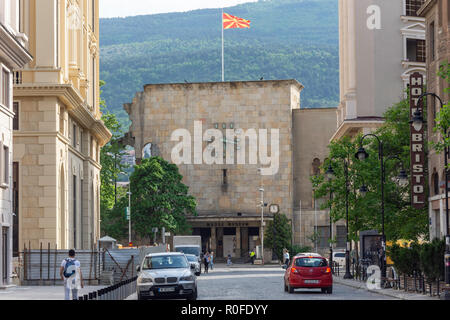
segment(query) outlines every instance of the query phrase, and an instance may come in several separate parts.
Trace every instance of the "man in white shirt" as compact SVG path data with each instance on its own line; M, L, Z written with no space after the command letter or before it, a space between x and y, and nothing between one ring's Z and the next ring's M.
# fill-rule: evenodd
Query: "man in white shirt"
M61 278L64 282L65 294L65 300L70 300L70 291L72 291L72 299L77 301L78 297L78 290L84 287L83 277L82 276L80 262L75 259L75 251L70 249L69 253L69 257L63 260L61 264L60 273Z

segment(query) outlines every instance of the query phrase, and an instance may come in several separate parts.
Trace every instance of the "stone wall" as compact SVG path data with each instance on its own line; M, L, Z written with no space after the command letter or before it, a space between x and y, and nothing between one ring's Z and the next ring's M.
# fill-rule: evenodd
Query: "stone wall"
M132 103L124 106L133 123L129 130L135 138L135 148L138 159L145 145L152 143L160 155L168 161L172 161L172 150L179 142L171 141L171 134L178 129L187 129L192 137L192 155L194 151L194 139L201 139L205 130L216 128L221 131L232 128L245 130L255 129L260 139L259 129L267 129L270 134L266 137L270 143L272 129L279 129L279 168L274 175L261 176L257 168L269 166L261 165L259 156L257 164L251 164L248 153L244 164L231 164L204 164L201 160L196 163L193 155L191 164L179 164L180 172L184 177L184 182L190 187L190 191L198 200L198 212L218 213L260 213L260 194L259 189L261 184L265 185L264 201L270 204L279 204L281 212L291 218L293 209L293 131L292 110L300 108L300 92L303 88L301 84L294 80L278 81L214 83L147 85L142 93L137 93ZM194 125L196 121L201 124L202 131L195 132ZM202 149L208 151L208 142L203 140ZM233 143L229 142L226 146L235 148ZM249 149L247 140L246 153Z

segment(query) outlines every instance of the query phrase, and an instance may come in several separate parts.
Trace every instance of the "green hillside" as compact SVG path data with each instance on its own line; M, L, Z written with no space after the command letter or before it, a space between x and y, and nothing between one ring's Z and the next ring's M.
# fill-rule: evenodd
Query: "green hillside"
M255 2L224 9L226 13L252 20L251 29L234 29L225 31L225 80L258 80L262 77L267 80L295 78L305 86L302 96L302 108L323 107L335 107L339 99L338 0L281 0L263 1ZM107 82L102 95L111 110L115 112L123 122L128 118L122 108L123 103L130 102L137 91L141 91L144 84L155 83L221 81L221 9L207 9L181 13L173 13L122 18L100 19L101 59L101 79Z

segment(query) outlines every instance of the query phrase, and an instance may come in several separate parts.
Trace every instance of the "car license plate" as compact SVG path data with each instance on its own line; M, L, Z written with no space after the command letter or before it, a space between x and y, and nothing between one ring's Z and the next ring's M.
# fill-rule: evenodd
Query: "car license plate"
M175 292L175 288L173 287L169 287L165 288L159 288L159 292L163 293L168 292Z
M317 284L321 281L317 280L305 280L305 282L304 280L305 284Z

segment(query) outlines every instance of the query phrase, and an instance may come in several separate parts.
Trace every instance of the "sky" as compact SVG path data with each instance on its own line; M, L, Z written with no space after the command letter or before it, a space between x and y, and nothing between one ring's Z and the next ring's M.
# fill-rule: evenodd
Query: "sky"
M129 16L163 13L174 12L183 12L193 10L209 8L215 8L228 7L248 2L257 2L257 0L100 0L100 18L122 17Z

